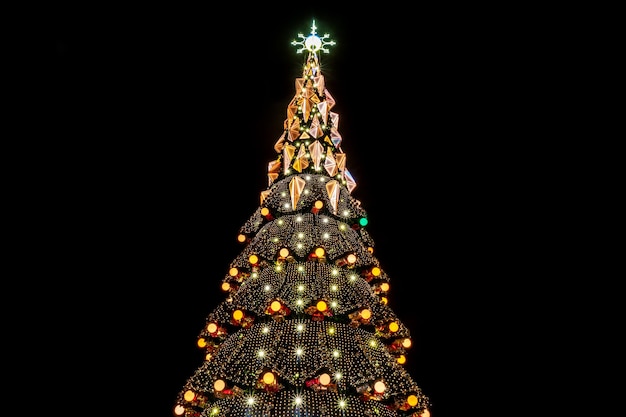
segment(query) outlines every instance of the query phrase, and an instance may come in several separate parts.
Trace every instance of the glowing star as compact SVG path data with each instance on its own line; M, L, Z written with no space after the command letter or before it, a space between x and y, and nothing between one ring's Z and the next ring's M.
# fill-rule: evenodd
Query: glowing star
M297 49L297 53L301 53L305 50L312 52L323 51L321 52L329 53L330 52L328 48L324 47L328 45L333 46L335 45L335 41L327 40L330 36L329 34L324 34L321 38L317 35L315 23L315 20L313 20L311 28L311 33L307 38L302 34L298 34L298 37L303 40L298 41L294 40L292 42L292 46L302 46L301 48Z

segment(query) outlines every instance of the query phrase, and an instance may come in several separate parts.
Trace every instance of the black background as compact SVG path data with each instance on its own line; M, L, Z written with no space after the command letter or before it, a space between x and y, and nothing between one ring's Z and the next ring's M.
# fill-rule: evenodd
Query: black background
M502 314L511 302L542 251L522 244L532 234L538 203L527 198L531 173L541 162L528 156L535 154L533 112L525 103L532 90L533 63L521 58L526 52L516 33L507 28L513 11L495 11L433 6L330 7L230 5L217 8L176 6L57 8L52 11L39 46L41 123L51 133L49 141L37 148L39 158L55 155L46 174L37 180L41 199L51 210L39 220L48 232L50 246L62 245L54 262L74 281L54 283L72 289L72 307L61 307L67 320L82 330L65 353L84 364L75 376L76 386L101 375L107 395L91 393L86 401L120 407L123 415L170 416L177 392L203 360L194 343L207 315L224 297L218 287L232 259L242 250L236 240L238 229L259 206L259 193L267 187L267 163L275 158L273 146L279 136L304 58L290 43L300 33L308 36L313 18L320 34L329 33L338 44L320 58L328 89L335 99L347 165L358 185L353 193L368 213L377 256L391 280L390 304L411 330L414 342L406 367L433 402L433 417L458 415L451 410L493 409L485 394L502 387L490 369L501 361L501 351L509 342L503 334L514 322Z

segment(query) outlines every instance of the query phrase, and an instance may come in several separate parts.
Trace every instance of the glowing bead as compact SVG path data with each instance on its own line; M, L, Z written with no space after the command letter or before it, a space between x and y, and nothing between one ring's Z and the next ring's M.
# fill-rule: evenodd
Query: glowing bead
M377 381L374 385L374 391L379 394L385 392L386 388L385 384L381 381Z
M270 210L266 207L263 207L261 210L261 215L264 216L268 216L270 214Z
M263 382L266 384L270 384L274 383L275 379L275 377L273 373L271 372L266 372L263 376Z
M330 375L324 373L320 375L319 380L320 384L324 386L330 384L331 380L331 379Z
M214 387L215 391L219 392L223 391L226 385L224 381L220 379L216 381L215 380Z
M194 392L190 390L187 390L184 394L184 399L189 402L195 399L196 396Z
M270 309L274 312L275 312L279 311L282 307L281 303L278 301L273 301L270 306Z

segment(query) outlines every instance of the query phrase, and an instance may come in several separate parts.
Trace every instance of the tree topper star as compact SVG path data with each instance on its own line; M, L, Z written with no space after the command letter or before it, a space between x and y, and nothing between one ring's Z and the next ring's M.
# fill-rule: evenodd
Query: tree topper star
M321 38L317 35L315 23L315 20L313 20L311 28L311 34L307 37L300 33L299 32L298 37L303 40L298 41L293 40L291 44L295 46L298 45L303 46L295 52L302 53L305 49L311 52L315 52L319 51L323 52L328 53L330 52L328 48L324 47L328 45L333 46L335 45L335 41L327 40L330 36L329 34L324 34Z

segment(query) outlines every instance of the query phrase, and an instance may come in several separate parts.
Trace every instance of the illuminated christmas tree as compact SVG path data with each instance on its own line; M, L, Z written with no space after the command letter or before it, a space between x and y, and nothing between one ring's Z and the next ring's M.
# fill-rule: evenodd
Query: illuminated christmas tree
M339 115L332 111L335 101L326 86L319 59L334 44L329 35L318 36L314 21L309 36L299 34L293 45L306 55L302 77L295 80L295 95L288 106L282 133L274 146L278 156L268 164L268 188L261 192L259 206L241 228L238 239L244 248L231 263L220 284L225 298L208 316L196 343L205 354L205 361L186 382L175 401L173 415L188 417L276 417L280 416L343 417L429 416L429 400L403 366L412 343L410 332L387 304L391 281L374 255L374 243L367 231L367 213L351 194L357 185L347 168L339 126Z

